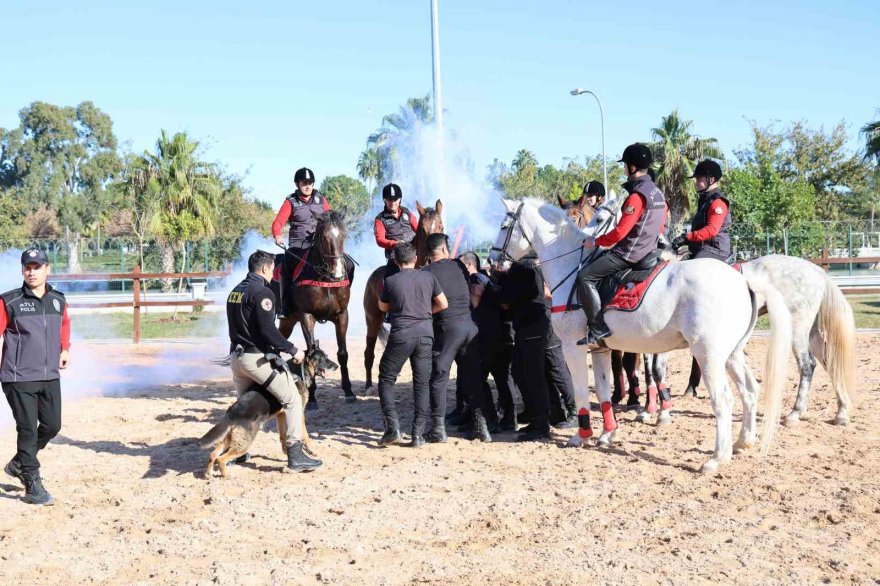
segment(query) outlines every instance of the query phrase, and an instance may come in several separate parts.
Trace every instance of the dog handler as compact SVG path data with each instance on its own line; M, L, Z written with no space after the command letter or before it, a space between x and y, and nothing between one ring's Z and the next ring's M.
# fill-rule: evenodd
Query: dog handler
M287 446L288 468L297 472L314 470L322 465L321 461L310 457L303 452L302 402L293 376L278 356L280 352L288 353L298 362L302 362L306 355L280 333L275 324L275 297L268 285L274 271L275 255L259 250L248 258L248 276L229 293L226 306L229 329L233 381L240 394L256 382L278 399L284 411L287 430L285 441Z
M17 453L4 468L7 474L21 481L25 487L24 501L31 504L52 505L55 501L42 484L37 454L61 429L61 415L60 369L65 369L69 362L70 327L65 296L46 283L51 269L46 254L38 249L29 249L22 254L21 261L24 281L21 287L0 295L0 334L4 339L2 357L0 361L0 382L16 422L17 434Z

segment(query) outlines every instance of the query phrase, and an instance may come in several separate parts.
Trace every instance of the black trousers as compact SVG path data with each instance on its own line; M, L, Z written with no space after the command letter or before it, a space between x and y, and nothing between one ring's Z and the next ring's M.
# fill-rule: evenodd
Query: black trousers
M480 355L482 370L483 391L487 408L494 405L494 401L488 381L489 374L493 377L498 395L498 409L505 415L509 416L514 414L514 406L513 389L515 385L512 376L512 363L514 347L508 340L502 337L480 337Z
M551 411L556 411L557 408L561 409L566 416L576 413L573 384L570 372L562 350L562 343L551 327L548 345L545 351L545 365Z
M586 265L578 274L578 279L585 283L589 283L595 286L605 277L627 268L632 264L624 260L612 252L607 252Z
M3 391L11 408L16 425L17 435L17 452L15 458L24 472L37 472L40 467L37 455L61 429L61 401L60 378L48 381L2 383Z
M394 385L405 362L409 360L413 375L413 383L415 414L413 426L419 433L423 432L429 413L429 382L431 374L431 351L433 339L429 337L400 338L392 335L387 343L380 362L378 392L382 411L387 425L390 420L398 421L394 395Z
M539 422L547 419L550 406L545 364L545 349L547 342L547 330L543 332L537 331L517 331L514 352L514 379L522 395L527 410L532 413L535 422Z
M432 369L430 381L431 397L431 413L433 417L444 417L446 412L447 390L451 366L454 360L458 366L458 378L461 382L465 400L474 408L484 409L485 402L480 375L481 367L477 327L469 317L434 325L434 345L432 355Z

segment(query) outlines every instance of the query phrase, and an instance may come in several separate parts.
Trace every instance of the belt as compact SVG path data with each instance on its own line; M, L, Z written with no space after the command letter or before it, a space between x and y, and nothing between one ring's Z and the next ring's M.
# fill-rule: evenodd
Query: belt
M232 348L232 352L241 356L241 354L264 354L264 352L258 348L254 346L243 346L239 344Z

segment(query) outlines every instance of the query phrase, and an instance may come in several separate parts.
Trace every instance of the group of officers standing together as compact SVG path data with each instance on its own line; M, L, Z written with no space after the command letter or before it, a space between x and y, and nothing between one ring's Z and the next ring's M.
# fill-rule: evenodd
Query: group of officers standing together
M413 373L414 413L409 443L414 447L447 441L447 425L456 425L474 439L490 442L492 433L516 430L517 423L527 423L517 439L529 442L549 438L550 427L573 428L577 423L572 380L562 352L562 345L551 324L552 296L535 256L484 269L477 254L470 251L452 259L446 234L432 233L426 240L427 265L417 270L414 242L418 224L415 215L401 204L403 190L393 182L382 189L384 207L374 220L375 243L385 250L388 261L379 306L390 322L390 335L380 362L378 391L384 424L380 447L403 442L393 389L402 368L409 361ZM653 161L649 147L638 143L628 146L621 159L627 176L626 197L615 211L621 215L616 227L600 237L587 237L583 245L607 249L579 271L577 281L589 326L587 336L578 343L595 345L612 333L604 323L597 285L606 276L635 265L656 249L667 224L668 205L649 170ZM251 275L236 290L252 290L251 298L227 303L232 349L240 347L257 354L285 351L301 361L303 353L265 329L271 327L278 302L269 288L268 253L257 252L252 259ZM730 203L720 190L721 167L708 159L696 165L693 176L700 199L690 229L670 242L675 253L687 246L690 258L712 257L730 263ZM273 236L280 243L283 224L290 223L289 244L305 255L319 215L329 210L328 200L313 188L314 174L306 168L296 172L297 191L287 197L273 225ZM288 450L289 468L308 471L322 464L302 452L299 426L292 420L303 407L290 375L273 377L271 392L280 400L288 416L289 446L301 449ZM589 205L599 208L604 205L605 187L595 180L583 187ZM447 414L447 390L452 363L457 365L455 410ZM242 377L264 385L266 372L236 371L237 387L243 389ZM519 389L526 408L520 414L514 411L513 389ZM487 380L492 375L498 393L497 404ZM240 301L250 308L244 315Z

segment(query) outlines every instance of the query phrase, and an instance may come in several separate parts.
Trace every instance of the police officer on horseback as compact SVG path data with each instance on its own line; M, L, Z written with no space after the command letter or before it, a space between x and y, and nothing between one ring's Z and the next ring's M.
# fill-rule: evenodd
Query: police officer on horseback
M318 217L331 209L328 200L314 187L315 179L314 173L309 168L302 168L296 171L294 179L297 188L295 192L287 196L272 224L272 233L276 244L288 250L283 256L282 272L280 280L281 306L282 313L288 313L293 311L291 295L287 294L293 268L298 261L306 259L313 243ZM282 228L289 222L288 239L286 245L282 234Z
M610 247L609 251L591 261L578 273L577 280L578 289L589 326L588 336L578 341L578 345L593 345L612 334L604 321L598 286L601 280L622 270L635 266L647 256L656 251L660 235L665 226L667 209L664 194L654 183L648 172L653 160L652 153L646 145L635 143L626 148L619 162L623 163L629 180L623 187L629 195L622 205L622 216L616 227L598 238L586 237L584 247Z
M728 263L732 261L730 232L731 218L729 201L720 188L722 173L721 167L717 162L707 159L697 164L692 176L699 196L696 212L691 223L691 230L675 238L672 243L673 248L677 253L680 248L687 246L690 258L713 258Z
M382 190L384 209L376 216L374 224L374 234L377 245L385 250L385 255L387 260L385 278L397 273L400 269L393 259L394 248L401 243L412 243L417 232L418 224L416 217L410 210L401 205L402 193L400 186L394 183L388 183Z

